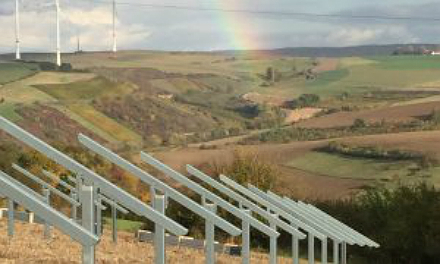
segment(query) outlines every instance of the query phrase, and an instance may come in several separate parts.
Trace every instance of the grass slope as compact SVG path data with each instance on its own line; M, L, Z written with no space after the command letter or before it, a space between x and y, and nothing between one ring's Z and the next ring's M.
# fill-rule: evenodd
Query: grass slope
M74 118L82 124L104 138L113 142L127 142L131 144L139 144L141 141L141 137L131 130L98 111L89 104L94 100L105 97L117 97L130 93L136 89L133 85L125 83L112 82L105 78L101 77L94 78L68 83L48 84L36 86L39 90L55 98L59 101L58 106L66 111L70 111L81 118ZM73 115L69 113L67 115Z
M16 112L16 105L11 103L4 103L0 104L0 115L4 117L13 122L19 121L23 118Z
M142 140L140 136L120 123L117 122L109 117L98 111L90 105L79 103L74 104L70 104L67 109L69 109L86 120L94 126L93 131L97 128L102 131L104 131L109 134L117 141L121 143L135 144L139 144Z
M120 96L124 94L129 93L134 90L133 86L126 84L116 83L112 82L107 79L101 77L97 77L90 80L61 84L51 84L41 85L35 86L40 90L60 100L67 101L90 101L96 98L106 96Z
M414 183L420 181L426 180L435 182L437 177L428 180L427 176L431 173L437 174L437 168L430 170L418 171L416 162L409 161L384 161L373 159L359 158L355 158L332 154L316 152L310 152L289 162L285 165L295 168L323 176L347 179L364 180L370 180L377 183L381 183L393 186L399 183Z
M372 59L378 62L377 67L384 69L393 70L415 70L440 69L440 56L413 56L410 55L406 56L391 56L373 57Z
M32 64L18 63L0 63L0 84L3 84L15 81L29 76L36 73L39 69L38 70L38 66Z

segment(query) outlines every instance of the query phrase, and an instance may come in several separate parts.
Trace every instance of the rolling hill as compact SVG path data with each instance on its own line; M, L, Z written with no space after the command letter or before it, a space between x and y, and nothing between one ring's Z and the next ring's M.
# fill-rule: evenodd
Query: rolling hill
M47 141L75 144L75 134L79 132L91 135L120 152L137 159L133 154L142 149L158 150L161 158L180 169L184 162L201 165L219 160L230 162L229 156L243 139L279 127L292 128L285 121L291 120L291 109L283 109L285 102L293 100L304 94L316 94L321 100L307 109L311 114L294 126L306 129L332 129L336 127L350 127L357 118L369 123L382 122L394 123L411 122L429 114L440 107L440 56L388 56L399 45L343 48L329 48L285 49L260 53L121 51L115 56L105 52L73 54L64 54L63 60L73 66L71 71L41 71L38 62L49 62L53 58L47 54L23 54L24 61L18 63L11 61L0 63L0 114L14 121ZM269 162L276 164L280 170L279 189L286 194L292 193L305 198L340 198L352 194L371 182L363 177L346 177L369 162L365 160L352 162L348 159L315 154L314 147L329 143L327 139L314 143L307 142L282 144L269 144L240 147L260 153ZM312 170L307 166L317 160L324 164L333 163L347 168L345 174L327 175L318 169ZM387 139L404 133L382 135L376 146L387 146ZM361 134L359 141L374 140L374 135ZM328 186L318 195L313 186ZM416 136L409 139L415 142L424 141ZM269 69L273 69L274 79L268 77ZM1 55L0 59L6 61L9 55ZM207 146L214 149L201 150ZM405 148L396 144L394 148Z
M437 44L390 44L388 45L366 45L360 46L338 47L289 47L277 49L252 51L262 53L269 55L275 55L299 57L357 57L380 56L388 56L399 49L411 47L416 48L423 48L435 50L440 46ZM228 55L244 53L247 52L223 51L222 54L230 54Z

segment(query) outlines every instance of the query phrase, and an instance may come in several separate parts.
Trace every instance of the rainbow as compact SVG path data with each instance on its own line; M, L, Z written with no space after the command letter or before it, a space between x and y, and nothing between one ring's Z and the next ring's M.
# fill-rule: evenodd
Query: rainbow
M250 25L249 20L244 16L237 13L231 12L219 12L219 23L224 31L225 37L229 42L229 46L236 50L258 50L258 41L253 37L252 30L252 25ZM231 1L218 0L216 3L216 8L220 9L229 10L240 9L237 2Z

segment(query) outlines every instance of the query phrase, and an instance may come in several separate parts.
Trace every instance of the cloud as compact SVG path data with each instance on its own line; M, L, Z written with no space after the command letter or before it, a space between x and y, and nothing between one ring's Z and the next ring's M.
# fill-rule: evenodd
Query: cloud
M326 39L327 43L333 46L342 46L340 45L348 46L368 44L372 44L374 43L378 44L395 43L413 43L419 41L420 39L412 34L405 26L381 26L359 27L350 26L348 27L341 28L329 33Z
M61 22L62 51L72 51L76 50L77 44L77 35L80 35L81 45L88 50L106 50L110 49L112 41L112 16L108 9L99 6L86 9L80 9L77 7L65 7L62 9ZM51 9L47 9L30 10L28 8L22 10L20 19L22 51L51 51L55 50L56 27L55 12ZM140 47L151 34L145 25L141 23L129 22L122 20L118 20L117 24L119 44L127 48L135 48ZM0 50L6 52L12 52L15 44L15 25L14 14L0 16Z
M13 9L8 6L0 6L0 16L8 16L13 14Z
M67 22L73 25L85 26L92 27L99 25L112 25L112 15L108 9L102 7L98 7L91 10L85 11L87 10L76 8L69 8L63 12L63 19Z
M233 49L239 41L249 48L270 48L304 46L344 46L370 44L411 43L417 42L434 43L439 42L440 28L436 23L417 21L404 21L349 19L337 19L302 17L259 16L234 13L208 12L139 7L126 5L119 5L118 10L117 28L118 32L118 46L123 49L195 50ZM409 0L392 0L386 1L370 0L366 6L347 0L335 0L331 2L320 0L307 1L291 0L277 0L276 5L272 2L264 0L224 0L220 2L196 0L177 1L173 0L150 0L154 4L170 4L231 9L282 10L300 12L325 13L361 15L436 17L440 10L440 5L423 3L409 5ZM62 47L64 51L72 51L76 49L77 35L80 36L82 48L86 50L110 49L112 41L112 4L94 2L62 0ZM53 0L23 1L21 20L23 50L51 51L55 49L55 18ZM0 51L13 52L15 35L14 30L14 8L13 1L0 1ZM134 2L145 3L144 0L130 0Z
M336 31L329 34L328 38L328 42L337 44L350 45L357 45L369 42L373 42L375 40L380 36L383 35L384 29L367 29L349 28L345 28Z

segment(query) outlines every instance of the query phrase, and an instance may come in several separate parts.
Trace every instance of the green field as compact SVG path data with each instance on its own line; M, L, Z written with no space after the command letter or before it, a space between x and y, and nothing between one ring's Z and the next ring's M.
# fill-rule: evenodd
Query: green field
M440 56L414 56L409 55L405 56L393 56L373 57L370 59L374 60L379 63L376 66L382 69L393 70L419 70L436 69L440 69Z
M74 104L70 104L68 107L69 110L78 115L89 122L89 123L93 124L92 131L95 131L96 128L109 134L118 142L124 142L132 144L139 144L142 140L141 136L129 129L123 125L108 117L91 106L86 104L76 103Z
M117 222L117 229L121 231L132 232L139 230L142 226L143 224L142 222L127 220L122 219L118 219ZM105 225L111 225L112 223L112 219L108 217L104 217Z
M22 118L20 115L15 112L16 106L15 104L7 103L1 103L0 106L0 115L14 122L17 121L21 120Z
M320 87L323 86L327 86L342 80L350 75L350 74L349 70L345 68L341 68L341 69L323 72L318 75L317 80L308 82L306 82L307 86L316 86Z
M90 101L98 97L108 96L112 97L119 96L129 93L135 89L132 85L117 83L112 82L104 78L100 77L97 77L90 80L74 82L73 83L57 84L37 85L36 87L42 91L60 100L67 101Z
M3 84L11 82L22 79L31 75L37 72L39 67L33 64L17 63L0 63L0 84Z
M438 174L439 168L435 168L428 170L417 170L417 163L410 161L384 161L372 159L347 157L339 155L316 152L311 152L287 163L286 165L297 169L306 171L323 176L347 179L362 180L372 181L372 183L390 184L392 185L399 182L404 183L412 183L428 179L427 180L437 184L438 179ZM434 175L429 178L428 175Z

